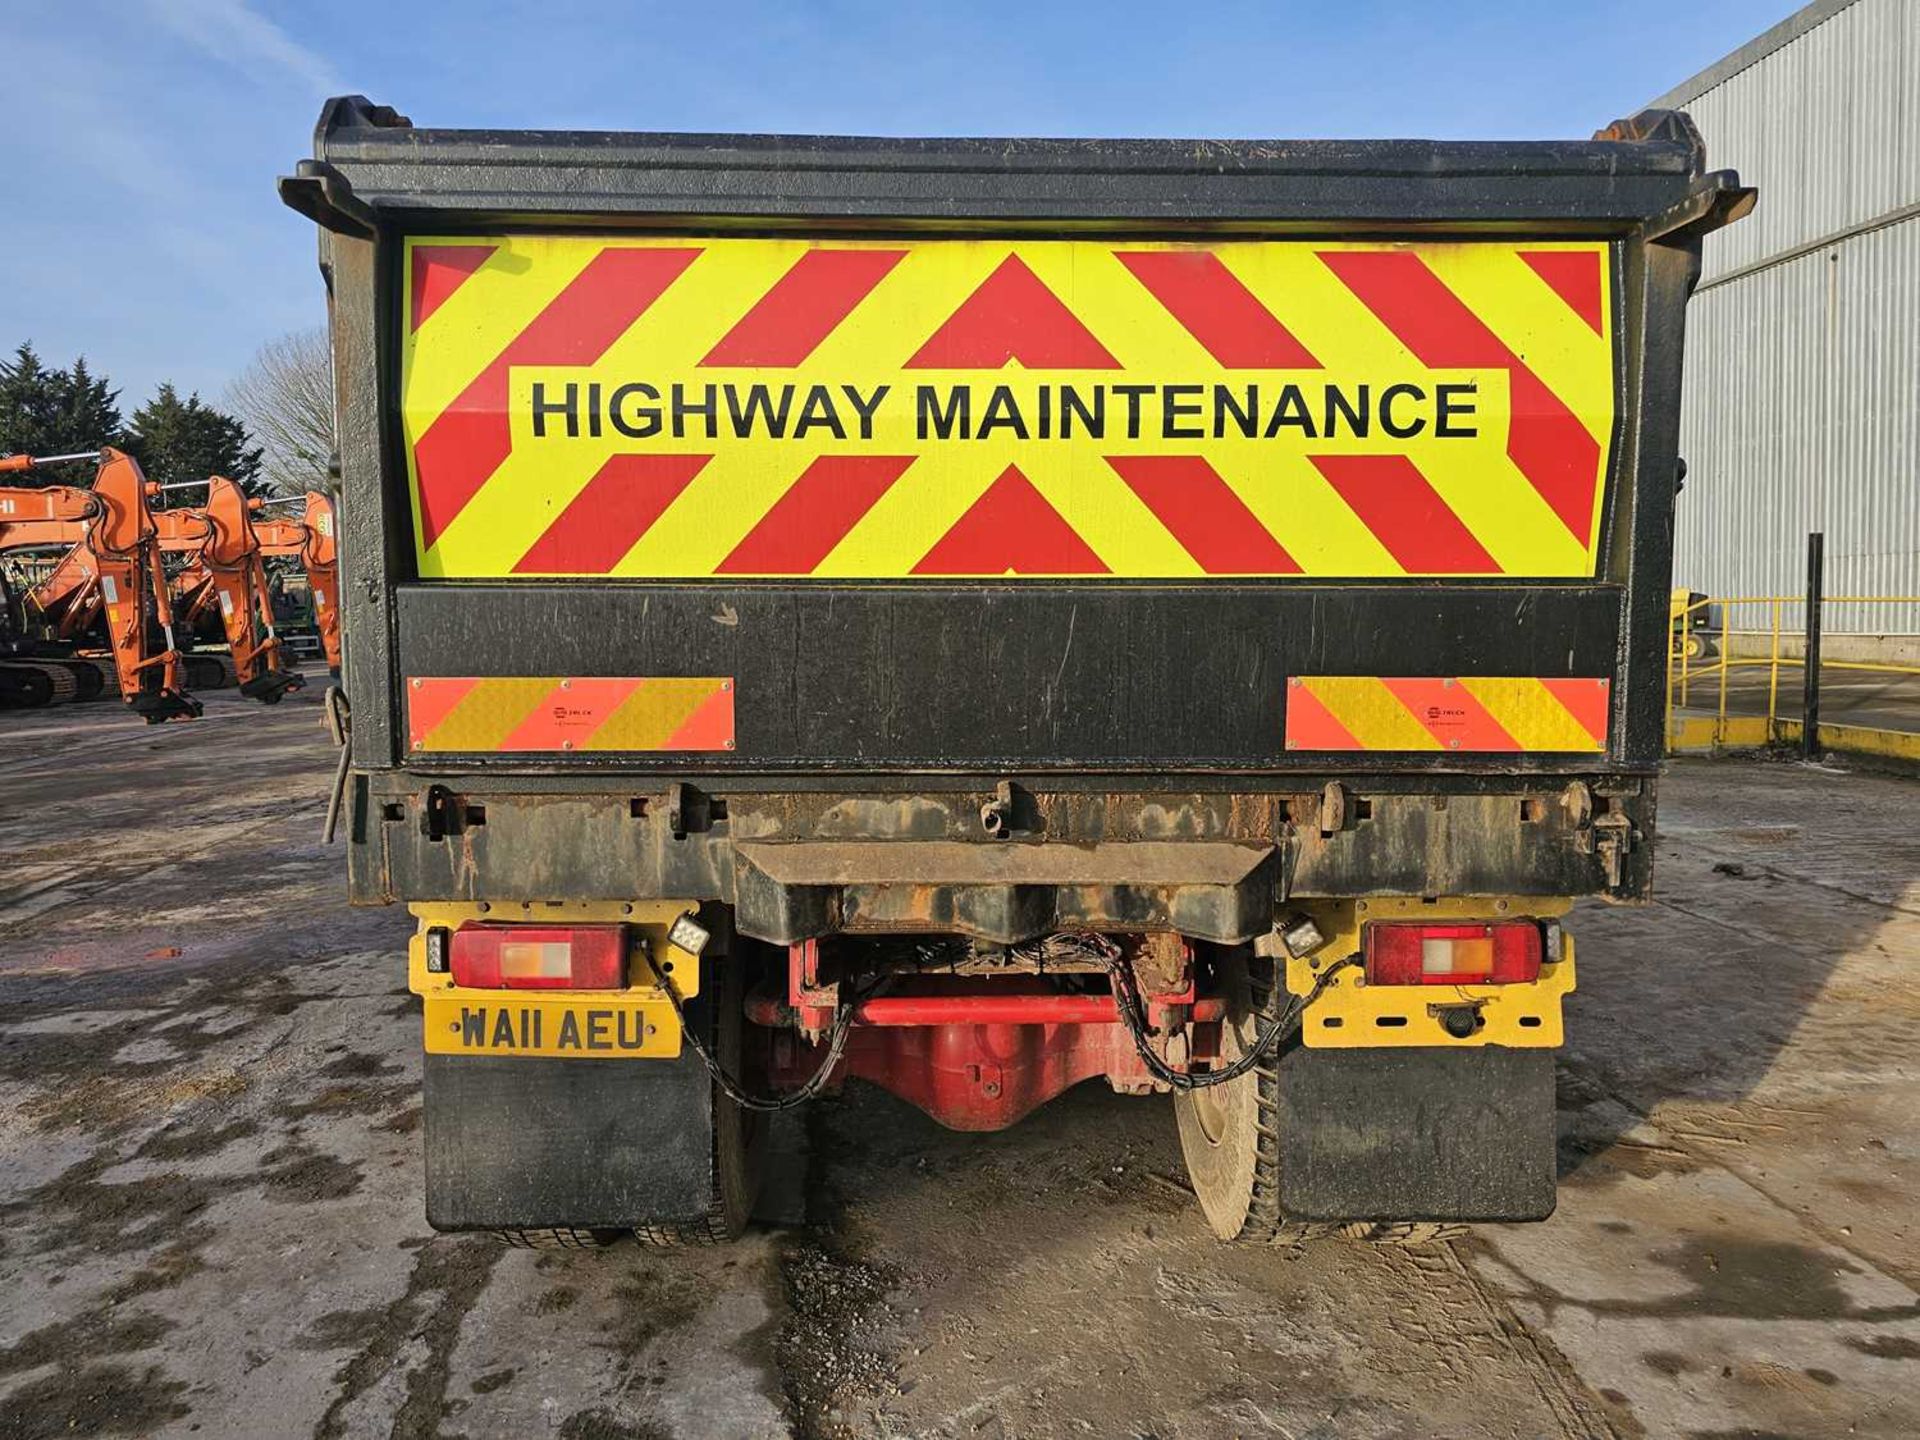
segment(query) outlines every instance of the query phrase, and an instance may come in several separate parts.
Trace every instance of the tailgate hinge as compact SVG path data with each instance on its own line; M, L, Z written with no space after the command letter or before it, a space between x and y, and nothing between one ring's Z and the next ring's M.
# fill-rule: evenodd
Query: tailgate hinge
M463 797L444 785L436 784L428 787L421 800L420 833L430 841L442 841L449 835L461 835L472 825L484 824L484 808L479 806L469 806Z

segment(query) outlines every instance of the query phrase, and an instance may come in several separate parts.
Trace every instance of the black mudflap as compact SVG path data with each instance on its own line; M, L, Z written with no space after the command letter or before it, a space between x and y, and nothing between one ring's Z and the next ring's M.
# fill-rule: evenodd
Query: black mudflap
M637 1224L694 1221L706 1216L713 1194L712 1090L706 1071L689 1050L677 1060L589 1060L425 1055L424 1060L424 1125L427 1219L436 1230L625 1227Z
M1485 1048L1292 1049L1281 1065L1281 1203L1288 1217L1306 1220L1522 1221L1544 1219L1554 1210L1556 1185L1554 1050Z

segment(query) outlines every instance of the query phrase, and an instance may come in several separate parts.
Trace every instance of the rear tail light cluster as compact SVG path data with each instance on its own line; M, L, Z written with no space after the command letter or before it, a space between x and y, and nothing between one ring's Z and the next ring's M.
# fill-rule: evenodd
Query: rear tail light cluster
M593 924L559 927L478 922L462 925L444 939L449 969L456 986L482 988L605 990L626 986L628 947L626 927L620 924ZM433 962L434 936L429 934L429 969Z
M1367 925L1364 940L1365 969L1369 983L1380 985L1438 985L1523 983L1538 980L1546 944L1542 925L1531 920L1490 923L1440 924L1373 922Z

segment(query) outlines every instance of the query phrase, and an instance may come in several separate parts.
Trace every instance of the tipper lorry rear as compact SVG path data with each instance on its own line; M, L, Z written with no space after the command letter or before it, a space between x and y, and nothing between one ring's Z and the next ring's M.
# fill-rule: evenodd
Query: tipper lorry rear
M1394 1238L1463 1222L1541 1219L1555 1203L1553 1060L1575 974L1574 901L1648 898L1665 673L1683 319L1704 235L1753 204L1680 114L1651 111L1578 143L950 140L430 130L356 97L333 101L282 197L320 225L338 395L340 584L352 722L344 802L353 900L412 907L411 987L424 1001L426 1205L433 1225L546 1244L731 1238L751 1214L766 1114L859 1078L962 1130L1004 1127L1082 1080L1173 1100L1194 1192L1220 1236L1258 1240L1330 1228Z

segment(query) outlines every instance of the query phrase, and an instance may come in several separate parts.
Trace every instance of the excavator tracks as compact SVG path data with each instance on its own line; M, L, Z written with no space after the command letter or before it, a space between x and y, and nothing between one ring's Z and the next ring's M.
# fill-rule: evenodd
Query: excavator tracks
M231 688L237 684L237 670L231 658L223 654L187 652L182 657L188 691L201 691Z
M77 686L76 700L82 703L118 695L117 679L110 663L83 656L41 658L36 663L59 667L71 674Z
M58 663L18 660L0 662L0 704L22 708L39 708L72 702L80 696L80 683L72 670Z

